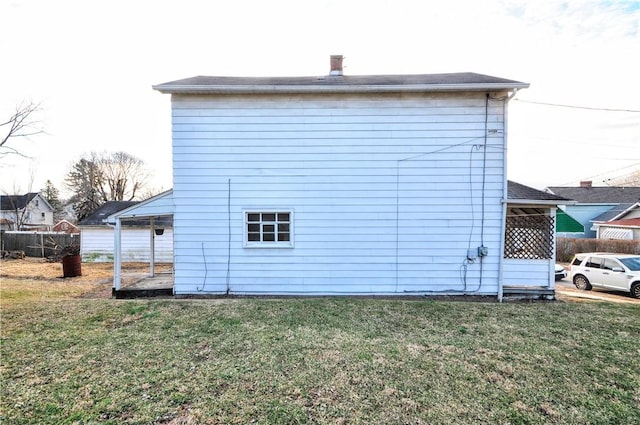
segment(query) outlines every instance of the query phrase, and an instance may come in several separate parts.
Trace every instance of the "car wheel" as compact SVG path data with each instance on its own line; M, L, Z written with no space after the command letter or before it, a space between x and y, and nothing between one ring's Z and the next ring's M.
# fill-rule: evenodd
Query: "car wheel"
M640 283L634 283L631 287L631 288L630 292L632 297L639 299L640 299Z
M582 275L578 275L573 278L573 282L576 288L582 290L590 290L593 288L592 287L589 281L585 276Z

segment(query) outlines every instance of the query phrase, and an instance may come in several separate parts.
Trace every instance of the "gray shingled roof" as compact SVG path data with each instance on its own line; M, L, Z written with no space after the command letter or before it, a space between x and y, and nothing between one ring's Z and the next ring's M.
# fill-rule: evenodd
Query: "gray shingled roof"
M508 200L528 200L551 201L571 201L571 198L556 195L523 185L512 181L508 181Z
M591 219L591 221L598 222L602 221L603 222L607 222L613 219L622 213L636 204L637 203L623 203L615 206L601 214Z
M28 193L24 195L4 195L0 196L0 210L14 210L18 209L21 210L25 208L29 203L38 193Z
M529 84L507 79L467 72L461 73L398 75L327 76L313 77L243 77L199 76L173 81L153 86L157 90L164 93L263 93L286 92L354 92L377 91L439 91L478 90L527 88Z
M138 203L138 201L107 201L99 208L91 214L83 219L77 224L80 226L86 226L105 225L104 220L110 215L129 207Z
M139 203L141 201L107 201L99 209L79 222L77 226L107 226L104 220L108 218L111 215L130 207ZM151 223L149 219L136 219L134 220L122 220L122 226L147 226ZM172 227L173 223L172 219L167 217L163 217L155 219L155 227Z
M553 187L549 187L548 190L557 195L572 199L579 203L586 204L610 203L611 204L634 203L640 201L640 187Z

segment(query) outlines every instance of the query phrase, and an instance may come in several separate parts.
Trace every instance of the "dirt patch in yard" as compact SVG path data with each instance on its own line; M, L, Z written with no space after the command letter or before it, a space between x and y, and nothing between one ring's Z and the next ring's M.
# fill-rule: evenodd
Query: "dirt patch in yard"
M43 259L26 257L28 258L14 260L6 259L0 260L0 281L3 287L10 284L20 284L31 287L45 285L58 287L67 286L75 288L74 293L80 292L79 296L83 298L110 298L113 281L113 263L81 263L82 276L63 278L62 264L58 262L51 263ZM128 275L141 275L149 272L149 263L124 263L121 270L125 281ZM155 268L157 272L171 271L172 264L156 264Z

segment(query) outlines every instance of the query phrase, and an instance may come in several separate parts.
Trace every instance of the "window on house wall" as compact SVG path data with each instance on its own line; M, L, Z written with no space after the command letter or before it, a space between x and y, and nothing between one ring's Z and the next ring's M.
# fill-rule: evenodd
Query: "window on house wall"
M45 214L43 211L41 214L41 218L44 219L45 219Z
M545 210L536 208L510 208L507 212L505 235L505 241L504 258L523 259L551 259L554 255L554 246L553 246L555 226L554 217L549 215Z
M293 212L290 210L278 211L244 211L245 230L244 231L244 241L246 247L293 247Z

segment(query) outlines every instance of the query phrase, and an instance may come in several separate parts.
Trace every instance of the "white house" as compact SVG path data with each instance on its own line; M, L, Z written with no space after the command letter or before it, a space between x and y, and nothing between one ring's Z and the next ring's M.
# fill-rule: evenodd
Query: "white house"
M170 220L158 221L158 227L163 231L149 232L149 219L128 220L118 233L121 241L120 250L120 260L128 262L146 262L152 260L152 251L154 261L169 263L173 261L173 234ZM78 226L81 234L80 251L83 262L113 262L115 249L114 234L114 224L107 220L110 215L127 210L141 203L136 201L109 201L104 204L96 211L79 222ZM153 252L150 247L154 247Z
M22 195L4 195L0 196L0 221L4 230L50 230L54 223L54 210L47 200L38 193L33 192Z
M174 227L174 294L377 295L440 294L477 294L502 296L505 268L505 233L509 200L506 175L507 105L518 89L529 87L526 83L472 73L406 75L344 76L341 57L331 57L331 73L321 77L195 77L153 86L159 92L171 94L173 137L173 180L172 205L164 212L172 214ZM546 267L532 269L537 285L550 285L553 244L546 244ZM526 209L513 214L527 215Z
M635 203L621 204L614 207L592 220L594 224L593 226L596 230L596 239L633 240L640 241L640 202Z

